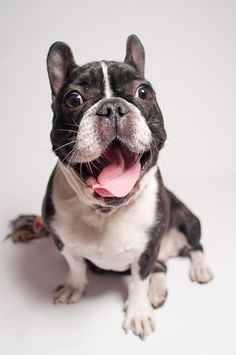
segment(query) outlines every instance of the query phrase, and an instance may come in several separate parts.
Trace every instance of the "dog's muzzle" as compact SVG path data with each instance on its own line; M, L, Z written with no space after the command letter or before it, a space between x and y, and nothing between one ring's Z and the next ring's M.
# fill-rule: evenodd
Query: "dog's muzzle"
M82 145L79 150L81 152L83 147L87 148L84 154L88 156L88 152L99 151L99 154L93 159L80 163L78 171L81 171L85 182L94 192L103 197L123 197L129 194L132 190L140 177L141 171L150 156L149 145L151 135L148 127L138 108L133 105L122 98L103 98L97 105L96 109L91 116L84 117L79 133L78 143Z

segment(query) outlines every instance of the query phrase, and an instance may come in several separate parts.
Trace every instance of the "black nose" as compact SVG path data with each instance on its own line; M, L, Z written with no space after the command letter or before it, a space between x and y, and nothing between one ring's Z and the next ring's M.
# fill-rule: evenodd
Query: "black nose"
M110 118L114 117L118 118L123 116L129 112L129 109L127 105L121 101L116 99L108 99L102 103L101 104L98 108L97 112L95 113L99 116L104 116Z

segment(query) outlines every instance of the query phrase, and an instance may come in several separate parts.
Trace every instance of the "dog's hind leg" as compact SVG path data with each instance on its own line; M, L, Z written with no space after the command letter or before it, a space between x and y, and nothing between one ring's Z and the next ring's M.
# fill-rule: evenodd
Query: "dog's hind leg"
M213 274L205 259L203 248L200 242L201 234L201 228L199 219L180 201L178 200L176 196L169 191L167 191L169 195L170 207L170 220L169 231L162 241L158 259L165 261L170 257L178 255L183 256L188 256L190 259L190 266L189 275L191 280L201 283L207 283L213 278ZM171 232L175 231L175 233Z

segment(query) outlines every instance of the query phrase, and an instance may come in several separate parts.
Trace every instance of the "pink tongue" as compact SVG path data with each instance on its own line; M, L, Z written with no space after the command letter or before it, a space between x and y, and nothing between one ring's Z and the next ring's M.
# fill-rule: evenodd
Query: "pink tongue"
M100 173L97 180L92 176L87 179L87 184L92 187L93 190L101 196L106 197L110 197L114 196L119 197L124 197L131 191L139 177L141 166L139 160L132 164L127 166L121 151L118 146L107 153L106 158L109 162L109 163Z

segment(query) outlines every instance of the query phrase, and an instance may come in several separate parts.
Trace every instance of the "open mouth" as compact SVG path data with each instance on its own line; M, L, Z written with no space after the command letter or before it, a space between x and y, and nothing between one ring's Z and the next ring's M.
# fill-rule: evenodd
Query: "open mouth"
M99 158L88 163L81 163L76 170L79 172L82 177L84 182L96 193L100 196L105 197L124 197L130 193L147 165L150 157L150 151L145 152L140 158L139 154L132 152L123 144L115 140L114 140Z

